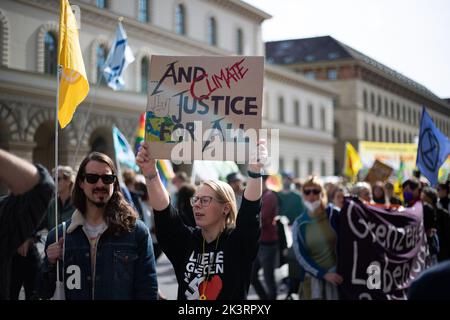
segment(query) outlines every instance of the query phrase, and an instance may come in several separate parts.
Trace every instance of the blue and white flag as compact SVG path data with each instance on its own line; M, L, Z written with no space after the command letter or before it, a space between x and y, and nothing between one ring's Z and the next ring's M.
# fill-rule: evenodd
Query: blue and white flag
M422 173L430 182L432 186L436 185L438 182L438 175L439 169L445 161L450 151L450 146L449 139L436 127L428 113L426 111L424 106L423 108L419 136L419 143L417 151L417 157L416 164Z
M125 137L116 126L113 126L113 132L112 130L114 145L116 160L120 166L125 166L134 170L138 171L139 169L136 163L135 155L132 148Z
M116 36L112 47L108 55L103 71L103 73L109 87L116 91L123 89L124 85L124 81L122 77L122 73L130 63L132 63L135 59L131 49L127 43L127 36L125 31L120 21L116 30Z

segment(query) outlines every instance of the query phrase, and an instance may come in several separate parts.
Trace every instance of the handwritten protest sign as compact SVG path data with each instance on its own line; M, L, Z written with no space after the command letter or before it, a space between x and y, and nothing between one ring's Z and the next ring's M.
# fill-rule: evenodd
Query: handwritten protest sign
M382 299L387 300L406 299L407 291L412 281L425 269L428 253L427 245L423 223L423 208L421 202L417 202L414 206L407 208L402 208L398 211L392 211L378 207L367 205L356 199L346 197L344 206L339 214L338 231L338 247L337 252L338 258L337 273L343 277L344 281L340 286L341 298L361 300L366 299Z
M242 155L248 161L248 154L244 151L252 139L243 133L254 132L255 145L261 123L262 99L264 64L263 57L158 56L154 55L151 60L146 122L146 139L150 144L150 154L153 159L170 159L175 162L189 163L193 160L233 160L242 163Z

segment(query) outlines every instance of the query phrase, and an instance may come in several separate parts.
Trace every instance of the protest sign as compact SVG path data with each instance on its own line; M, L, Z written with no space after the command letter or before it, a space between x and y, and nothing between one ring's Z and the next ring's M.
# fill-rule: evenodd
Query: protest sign
M190 163L194 160L232 160L242 163L248 161L248 152L245 151L252 139L255 146L261 126L262 94L264 71L264 61L262 57L161 56L154 55L151 60L146 121L146 139L150 144L150 156L156 159L170 159L174 162ZM245 134L255 134L250 136Z

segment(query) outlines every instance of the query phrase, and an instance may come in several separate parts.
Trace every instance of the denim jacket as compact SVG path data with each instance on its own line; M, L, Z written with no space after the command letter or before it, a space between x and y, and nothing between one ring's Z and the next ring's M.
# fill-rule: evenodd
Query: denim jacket
M137 220L135 228L130 232L123 233L119 236L115 236L106 230L100 237L97 245L95 267L95 279L92 280L90 243L83 229L84 217L77 209L70 219L66 222L67 228L65 243L64 262L59 264L64 266L65 295L67 300L119 300L138 299L155 300L157 296L157 282L155 261L152 243L149 231L141 220ZM43 298L50 298L55 290L56 274L56 264L50 264L45 256L42 272L41 294ZM45 249L55 241L55 229L52 229L47 238ZM58 225L58 234L61 238L63 233L62 225ZM63 279L61 274L59 280Z

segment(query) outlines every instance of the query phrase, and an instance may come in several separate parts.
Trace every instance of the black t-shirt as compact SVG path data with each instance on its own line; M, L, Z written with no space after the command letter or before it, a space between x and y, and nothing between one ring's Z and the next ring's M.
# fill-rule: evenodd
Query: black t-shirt
M186 226L183 222L176 209L171 205L162 211L155 211L155 226L157 239L161 248L173 265L178 283L178 300L198 300L203 293L210 300L217 300L246 299L250 282L251 268L258 249L258 241L260 233L260 222L259 218L261 201L249 201L244 198L238 213L235 229L226 229L218 238L209 243L205 242L204 251L203 246L204 241L200 229ZM209 278L208 282L203 280Z

